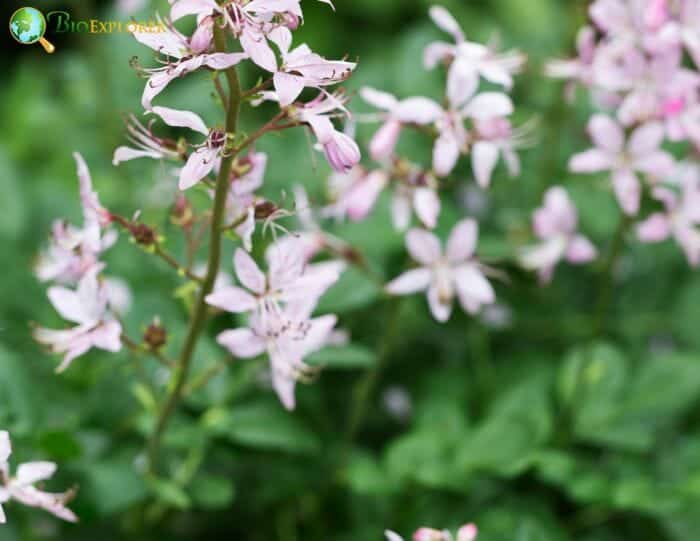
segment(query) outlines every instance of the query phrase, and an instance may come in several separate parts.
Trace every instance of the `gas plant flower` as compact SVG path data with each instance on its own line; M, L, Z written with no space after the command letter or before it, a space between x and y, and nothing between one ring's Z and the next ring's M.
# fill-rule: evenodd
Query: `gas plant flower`
M432 69L441 61L451 62L448 74L448 88L455 88L466 82L477 81L480 76L492 83L500 85L508 89L513 85L512 75L520 71L525 61L525 57L519 52L515 50L500 54L481 44L467 41L461 28L455 19L443 6L433 6L429 12L432 19L439 28L452 36L456 43L434 42L427 46L424 53L424 64L427 69Z
M207 296L207 303L223 310L235 313L256 313L263 319L279 316L287 306L294 305L312 306L308 312L312 311L322 294L339 279L345 264L338 262L329 262L307 265L303 248L299 243L285 243L282 245L272 244L268 250L268 274L263 273L250 255L240 248L234 254L233 263L239 282L245 287L232 286L221 289Z
M267 315L255 314L250 318L250 327L233 329L222 332L217 338L218 343L225 347L237 358L253 358L265 353L269 356L273 387L284 407L291 411L295 406L295 388L297 380L302 380L312 371L303 361L304 357L321 349L328 343L337 320L336 315L325 315L311 319L308 305L295 304L286 308L281 312Z
M624 129L608 116L597 114L588 123L588 132L594 143L595 147L572 157L569 164L570 170L577 173L591 173L611 170L613 187L618 201L624 212L629 215L636 215L639 209L641 193L641 186L637 173L642 173L661 178L671 173L674 165L673 156L659 148L665 136L662 123L647 123L635 129L626 142Z
M11 476L8 460L12 452L10 437L7 431L0 431L0 523L6 523L6 518L1 505L13 500L25 505L42 509L65 521L77 522L79 518L67 507L67 503L74 497L74 491L70 490L62 493L54 493L46 492L35 487L36 483L48 480L53 476L57 468L56 464L49 462L32 462L20 464L17 469L15 476Z
M484 189L490 187L491 177L501 155L506 165L510 177L517 177L521 172L520 160L515 150L531 145L533 123L529 122L514 129L509 119L501 117L474 119L474 130L472 147L471 151L472 167L475 178L480 187Z
M495 294L491 285L484 275L481 265L474 256L478 235L478 225L473 219L465 219L456 224L449 237L446 251L443 255L440 240L435 235L419 228L410 230L406 236L407 249L411 255L421 266L406 272L386 285L386 289L390 294L404 295L426 290L431 313L438 322L446 322L451 315L453 300L456 293L464 310L471 314L477 314L482 306L495 303Z
M292 32L286 27L276 27L269 35L270 39L277 45L280 51L282 62L278 69L274 71L273 82L276 93L279 98L280 106L285 107L293 103L305 88L319 88L339 83L347 79L356 67L356 63L341 61L330 61L313 52L305 43L291 50L292 40Z
M176 140L160 137L153 133L151 128L154 120L149 121L148 128L142 124L135 115L131 114L126 121L126 125L128 134L127 137L134 147L124 146L118 147L114 152L112 164L116 167L123 162L145 157L160 160L164 159L177 160L182 156ZM161 111L166 108L155 107L154 111Z
M467 153L470 136L464 125L464 120L468 118L475 121L500 118L508 116L513 112L513 105L511 99L504 93L488 91L476 94L479 83L479 79L467 78L452 86L448 85L447 95L448 107L437 120L436 124L439 134L433 149L433 168L436 174L441 177L449 175L456 165L461 154ZM487 164L481 161L488 157L485 153L479 152L473 159L476 166L474 171L482 171L487 168Z
M344 98L322 92L312 101L294 108L290 115L296 120L309 125L325 155L328 162L335 171L342 172L350 171L361 160L361 154L357 143L348 135L335 129L330 117L339 113L347 115L348 113L344 106Z
M115 230L105 230L111 222L110 214L100 203L96 193L93 189L91 176L84 160L79 153L74 153L79 181L81 202L84 220L82 229L61 220L55 221L52 228L51 238L47 250L40 255L35 271L38 278L43 282L52 281L68 284L74 284L99 263L99 256L116 242L117 236Z
M698 227L700 223L700 171L695 165L687 164L681 164L676 171L677 185L659 185L652 190L653 197L664 205L664 212L657 212L651 215L637 226L637 232L641 241L650 243L664 241L670 237L674 238L684 251L690 265L696 267L700 265L700 231Z
M426 527L422 527L415 532L412 538L413 541L452 541L455 539L448 530L439 530ZM456 541L475 541L478 534L478 530L475 524L470 523L462 526L457 532ZM386 530L385 534L387 541L403 541L403 538L393 531Z
M533 226L536 236L543 241L540 245L525 249L520 258L521 263L526 269L538 271L541 282L545 283L551 280L556 266L563 258L574 264L586 263L597 257L597 250L587 238L577 232L578 215L576 209L564 188L557 186L546 191L543 206L535 211L533 217Z
M363 87L360 91L360 95L365 102L379 109L386 111L382 116L384 123L372 138L369 146L371 157L375 160L380 161L391 157L398 142L401 130L404 125L428 125L434 123L443 113L441 107L432 100L422 97L410 97L401 101L391 94L369 87Z
M194 186L211 173L217 165L224 150L227 139L225 132L219 129L209 129L201 118L196 113L159 106L155 106L150 111L171 127L186 128L206 136L206 140L199 145L195 146L195 150L190 154L179 175L179 188L183 191ZM133 149L126 147L119 147L115 152L113 161L115 165L123 161L145 157L157 159L179 156L179 145L175 145L177 150L172 149L172 143L157 143L151 136L150 140L143 132L139 135L131 132L139 149ZM162 151L154 147L162 144Z
M141 43L163 55L163 66L158 68L141 68L148 78L142 97L142 105L145 110L151 110L153 99L163 91L173 80L204 67L214 70L223 70L236 65L249 56L245 53L204 53L193 49L189 39L170 25L165 25L165 31L157 32L133 32L134 37Z
M82 355L94 347L115 353L121 349L121 324L109 313L109 291L107 286L97 278L102 268L102 264L91 269L79 282L76 290L58 286L50 287L47 294L56 311L65 319L78 325L68 330L54 330L38 327L34 329L33 335L36 340L47 347L54 353L66 354L56 371L60 373L66 370L74 359Z
M577 35L576 46L578 55L575 59L559 60L551 60L545 66L545 75L549 77L568 80L569 82L566 93L568 99L572 101L577 82L588 87L592 82L593 72L592 68L596 50L596 36L594 28L590 26L584 26L579 31Z

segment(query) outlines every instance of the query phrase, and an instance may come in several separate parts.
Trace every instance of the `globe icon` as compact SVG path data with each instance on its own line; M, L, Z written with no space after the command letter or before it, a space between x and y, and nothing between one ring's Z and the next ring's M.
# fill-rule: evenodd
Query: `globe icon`
M24 7L17 10L12 16L10 20L10 30L14 38L22 44L32 44L37 42L44 34L46 30L46 22L42 13L38 10L32 7Z

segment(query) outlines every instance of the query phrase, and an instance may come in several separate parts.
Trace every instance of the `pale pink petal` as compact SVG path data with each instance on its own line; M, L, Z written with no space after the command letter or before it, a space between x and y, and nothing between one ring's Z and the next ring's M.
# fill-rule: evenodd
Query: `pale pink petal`
M440 213L441 205L440 199L435 190L425 187L415 188L413 200L414 207L416 214L425 227L432 229L436 227L438 218Z
M427 69L434 69L437 64L443 60L454 56L455 50L455 46L447 43L438 41L430 44L425 48L423 57L424 67Z
M613 157L604 151L594 148L575 155L569 160L569 170L576 173L590 173L602 171L610 169L614 163Z
M472 166L477 183L484 189L489 187L493 171L497 163L499 155L499 149L497 145L489 141L477 141L472 148Z
M637 234L640 241L647 243L661 242L667 239L671 233L671 225L666 215L660 213L656 213L649 216L648 218L637 225Z
M495 293L490 283L476 265L470 264L466 264L453 269L455 286L461 303L464 310L471 314L477 313L483 304L492 304L495 300Z
M425 290L430 285L432 274L430 269L421 267L416 269L410 270L402 274L390 282L385 287L386 291L393 295L405 295L414 293Z
M296 100L303 90L305 86L304 79L298 75L294 75L277 71L273 78L274 86L279 99L280 106L285 107L291 104Z
M435 122L444 112L438 103L430 99L422 97L412 97L402 101L394 108L394 116L399 120L404 123L423 125L429 124Z
M233 262L237 277L244 286L255 293L260 294L264 294L266 287L266 279L265 275L260 269L257 264L249 254L245 250L238 248L235 252Z
M81 356L91 349L92 344L89 339L83 338L71 344L70 349L68 349L62 361L54 371L59 374L62 373L68 369L73 360Z
M246 26L243 31L239 39L241 46L245 52L249 55L251 60L256 64L267 71L273 73L277 72L277 63L275 55L272 49L269 45L263 33L257 30L253 30L250 26Z
M467 117L478 119L500 117L509 116L513 111L513 103L509 96L505 94L497 92L484 92L474 97L462 111Z
M398 141L401 130L401 124L399 120L395 119L388 119L377 131L372 138L369 145L370 154L372 158L377 161L381 161L387 158L391 157Z
M10 437L8 432L4 430L0 431L0 464L3 464L7 462L12 453L12 449Z
M641 158L648 154L657 150L664 138L665 133L664 126L660 123L656 122L652 122L643 125L635 129L631 135L628 144L628 149L633 156Z
M380 91L370 87L362 87L359 92L362 99L369 104L377 108L392 111L398 104L396 97L386 92Z
M581 235L577 235L571 239L567 248L566 257L569 262L574 264L590 262L597 257L597 250L590 240Z
M172 4L170 15L173 22L178 20L183 17L189 15L194 15L211 14L219 10L217 3L213 0L178 0Z
M392 222L396 231L405 231L409 226L411 222L411 201L408 194L401 190L397 190L391 200L391 206Z
M200 182L204 178L210 174L214 167L218 154L218 150L209 148L205 146L198 149L190 155L185 165L180 172L179 183L179 189L184 190L188 189Z
M387 529L384 533L387 541L404 541L403 538L394 532Z
M17 469L16 476L16 481L21 485L31 485L37 482L46 480L52 477L56 471L57 467L55 463L42 461L40 462L32 462L20 464Z
M206 125L199 115L189 111L178 110L166 107L158 106L154 106L151 111L159 116L160 116L163 121L170 126L177 127L185 127L208 136L209 131Z
M240 328L238 329L228 330L221 333L217 337L217 342L221 345L226 348L235 356L241 358L251 358L262 354L266 348L264 340L257 335L249 328Z
M90 333L90 339L95 347L111 352L116 352L120 351L122 346L121 339L122 330L120 322L111 320L103 323L96 329Z
M145 157L156 159L160 159L164 156L156 151L139 150L124 146L120 146L115 150L112 162L113 165L116 166L123 162Z
M625 169L614 172L612 179L613 185L617 200L624 212L628 215L636 215L639 209L641 194L641 185L636 175L630 170Z
M476 221L472 219L464 219L457 223L450 234L447 244L447 254L448 260L452 263L460 263L470 258L475 253L478 236L478 225Z
M433 168L436 174L441 177L447 176L455 167L460 155L460 147L459 143L452 132L445 132L436 140L433 151Z
M432 315L438 322L443 323L449 320L452 310L452 298L448 301L444 302L440 299L437 285L432 283L428 290L427 297L430 310Z
M229 312L236 313L242 313L252 311L256 309L257 305L256 299L244 289L234 286L220 288L206 297L206 302L210 305Z
M672 155L664 151L653 151L640 156L635 160L634 165L637 170L661 178L668 176L673 172L675 165L675 161Z
M306 262L303 246L300 242L286 242L284 243L275 243L269 246L267 253L269 272L269 289L273 291L283 289L297 280L303 274Z
M432 6L429 11L429 15L436 25L441 29L452 36L457 43L464 41L465 37L458 22L454 18L443 6Z
M689 263L692 267L696 267L700 266L700 232L694 227L688 224L687 226L677 227L675 231L676 238L685 253Z
M206 55L202 55L201 60L202 64L207 66L212 69L217 70L224 70L236 65L248 58L248 55L244 53L214 53Z
M76 292L60 286L50 287L47 293L49 300L56 310L63 318L72 322L81 324L86 323L90 323L91 319L87 313L85 308Z
M170 69L165 71L155 73L147 80L142 97L142 105L145 110L150 110L152 106L152 100L164 90L173 80L179 76L178 72L174 69Z
M621 152L623 148L625 139L624 133L621 127L613 119L608 116L600 114L596 114L590 120L587 127L588 132L596 147L604 150L608 153L617 154Z
M448 72L447 89L447 98L452 109L459 109L473 97L477 90L479 82L479 76L473 62L469 59L458 56L453 62Z
M441 246L438 237L431 233L422 229L411 229L406 236L406 243L407 249L414 260L424 265L430 265L436 262L441 256Z
M360 221L365 219L376 203L377 199L388 182L387 174L381 170L377 170L368 174L365 178L358 181L347 194L345 202L349 218L354 221Z
M304 355L309 355L323 348L327 343L331 333L337 322L337 316L333 315L326 315L310 320L309 327L303 340L303 351Z

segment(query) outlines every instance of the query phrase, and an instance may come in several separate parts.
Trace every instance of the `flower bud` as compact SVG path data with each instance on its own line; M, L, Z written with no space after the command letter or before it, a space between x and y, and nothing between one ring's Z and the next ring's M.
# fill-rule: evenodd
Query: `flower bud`
M187 229L193 225L194 219L194 215L191 204L187 198L183 195L179 193L171 212L171 221L175 224Z
M132 226L131 231L132 236L136 243L145 246L151 246L155 244L157 240L155 230L143 223L139 223Z
M161 324L157 317L146 329L143 336L144 343L152 350L157 350L166 344L167 340L167 331Z
M267 200L256 204L255 207L255 220L264 220L268 218L278 210L277 206L273 203Z

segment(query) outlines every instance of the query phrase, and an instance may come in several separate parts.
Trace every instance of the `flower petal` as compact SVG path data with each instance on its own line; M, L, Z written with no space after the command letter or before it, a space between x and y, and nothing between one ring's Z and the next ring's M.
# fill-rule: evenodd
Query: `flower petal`
M166 107L158 106L154 106L151 111L156 114L167 124L174 127L185 127L208 136L209 131L206 125L200 116L190 111L178 110Z
M588 238L581 235L576 235L571 240L567 249L566 257L569 262L574 264L590 262L597 257L597 251L595 247Z
M430 265L436 262L441 256L441 246L438 237L431 233L422 229L416 229L414 228L407 233L406 238L406 243L407 249L414 260L424 265Z
M264 340L257 335L249 328L240 328L238 329L228 330L221 333L217 336L217 342L221 345L226 348L235 356L241 358L251 358L262 354L266 350Z
M575 155L569 160L569 170L576 173L592 173L610 169L613 165L613 159L607 152L594 148Z
M229 287L221 288L207 296L205 300L210 305L232 313L243 313L253 311L257 306L256 299L245 290L234 285Z
M386 291L393 295L405 295L414 293L425 290L430 285L432 273L428 268L421 267L407 271L388 283L385 287Z
M459 263L464 261L471 257L474 253L476 248L478 236L478 225L476 221L472 219L464 219L457 223L453 229L448 239L447 248L447 254L448 260L452 263Z
M207 147L201 147L191 154L180 173L179 182L179 189L184 190L188 189L200 182L204 178L210 174L214 167L218 153L218 149L211 149Z
M615 171L612 180L616 197L623 211L628 215L632 216L637 214L639 210L641 194L641 185L636 175L631 171L627 169Z
M264 294L266 287L266 279L265 275L260 269L257 264L249 254L245 250L238 248L234 255L233 262L237 277L244 286L255 293L260 294Z
M495 143L488 141L477 141L472 148L472 166L476 180L480 187L484 188L488 188L490 184L493 171L498 161L499 153L499 148Z
M592 117L587 126L587 130L596 147L604 150L608 153L617 154L621 152L623 148L625 139L624 133L621 127L613 119L606 115L597 114Z

